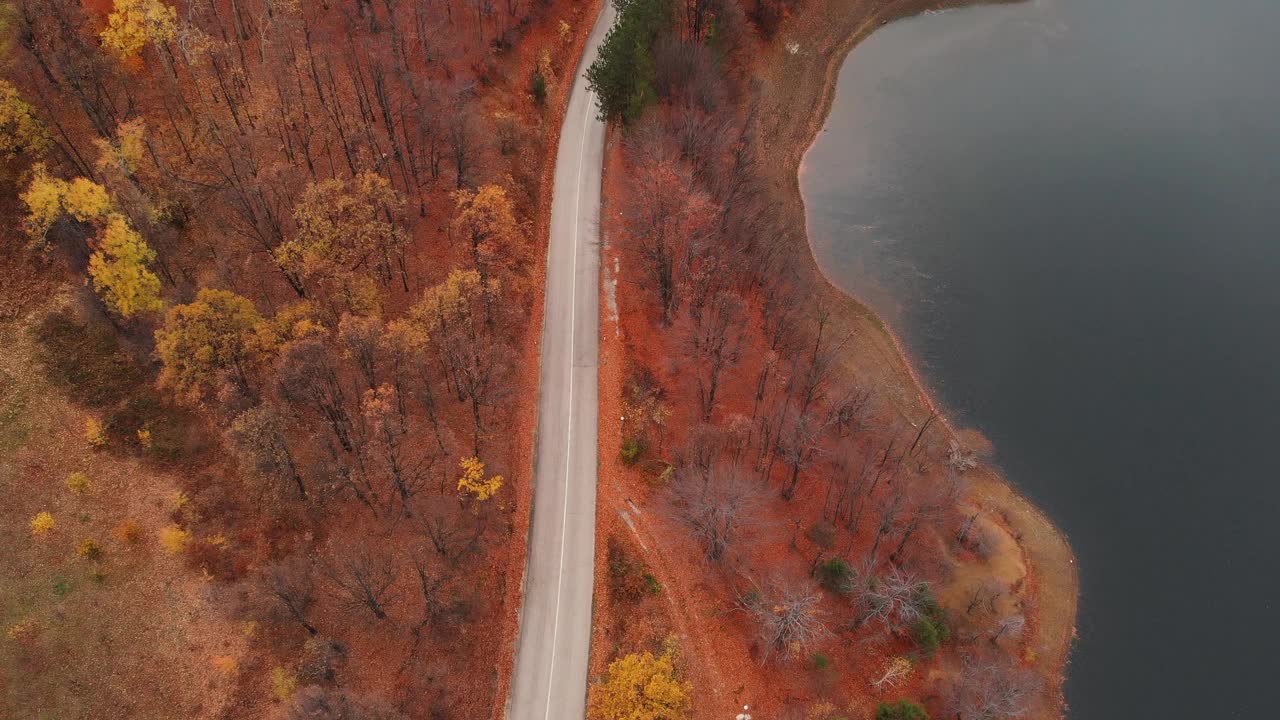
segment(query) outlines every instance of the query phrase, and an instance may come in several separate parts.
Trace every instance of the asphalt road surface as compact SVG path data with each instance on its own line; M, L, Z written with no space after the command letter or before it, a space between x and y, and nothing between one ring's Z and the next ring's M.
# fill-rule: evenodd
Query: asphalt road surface
M560 138L554 182L547 269L531 533L516 658L507 713L508 720L581 720L584 716L592 616L593 568L597 468L597 413L599 210L605 127L597 118L596 102L583 77L615 15L608 1L593 28L575 76Z

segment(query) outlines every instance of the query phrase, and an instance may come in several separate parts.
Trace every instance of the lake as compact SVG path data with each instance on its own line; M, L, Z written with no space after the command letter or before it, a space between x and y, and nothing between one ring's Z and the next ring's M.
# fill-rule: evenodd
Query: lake
M1021 5L980 7L925 15L886 26L852 51L841 72L835 106L800 174L815 253L831 279L871 305L900 331L917 364L957 424L977 427L995 442L998 464L1068 535L1080 561L1082 587L1079 630L1066 685L1071 717L1082 719L1277 717L1272 696L1280 625L1280 449L1276 445L1280 394L1280 1L1263 0L1038 0Z

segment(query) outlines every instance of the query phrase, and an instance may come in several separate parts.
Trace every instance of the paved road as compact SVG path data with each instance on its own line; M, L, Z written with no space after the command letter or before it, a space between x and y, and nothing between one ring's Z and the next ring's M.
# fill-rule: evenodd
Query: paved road
M547 268L538 423L534 467L534 491L531 534L515 666L507 712L507 720L581 720L584 716L592 615L593 567L597 470L597 411L599 216L604 129L583 75L613 19L613 6L607 2L589 37L570 97L560 139L554 183Z

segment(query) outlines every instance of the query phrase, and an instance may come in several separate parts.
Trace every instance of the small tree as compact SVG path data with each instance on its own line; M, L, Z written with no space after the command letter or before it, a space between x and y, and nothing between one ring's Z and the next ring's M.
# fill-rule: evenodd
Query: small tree
M37 156L50 146L50 138L47 131L37 118L32 106L20 96L16 88L7 80L0 80L0 157L13 158L20 154Z
M229 291L205 288L200 290L192 303L171 308L166 316L164 326L156 332L156 351L163 364L160 376L161 383L190 398L199 398L216 387L218 378L225 373L242 390L249 389L251 368L257 359L257 349L254 340L262 318L249 300Z
M485 465L478 457L463 458L459 464L463 474L458 478L457 490L466 492L479 501L487 500L496 494L503 484L503 476L497 475L485 478Z
M773 657L782 653L801 655L828 634L818 603L820 596L811 587L803 585L789 585L751 593L742 600L743 608L756 619L759 629L762 652L762 661L766 662Z
M30 531L33 536L37 536L45 534L54 528L55 524L55 520L51 513L43 511L36 514L30 522Z
M139 313L158 311L165 305L160 297L161 284L159 279L148 267L155 259L155 254L138 232L131 227L123 215L112 213L95 250L89 260L88 272L95 290L112 311L123 318L129 318Z
M656 657L651 653L629 654L612 662L602 680L590 688L588 706L591 720L680 720L689 716L691 685L679 678L674 665L674 650L668 649Z

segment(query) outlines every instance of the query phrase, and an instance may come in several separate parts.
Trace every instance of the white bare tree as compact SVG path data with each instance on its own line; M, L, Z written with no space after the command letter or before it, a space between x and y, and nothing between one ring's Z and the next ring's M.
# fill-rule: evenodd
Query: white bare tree
M741 601L741 605L756 621L759 627L762 657L762 662L766 662L781 653L802 653L830 634L819 607L820 594L811 583L774 585L764 590L758 587Z

